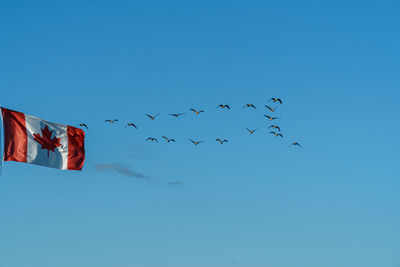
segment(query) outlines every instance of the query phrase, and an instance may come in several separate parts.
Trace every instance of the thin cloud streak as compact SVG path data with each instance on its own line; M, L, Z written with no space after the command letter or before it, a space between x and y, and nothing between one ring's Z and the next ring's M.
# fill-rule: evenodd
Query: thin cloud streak
M173 186L183 185L185 183L181 181L176 181L174 182L166 182L166 184Z
M129 166L122 163L117 163L119 162L115 163L111 163L99 164L95 164L95 166L96 170L104 172L113 171L125 176L137 178L141 178L148 179L148 177L147 177L141 173L131 170Z

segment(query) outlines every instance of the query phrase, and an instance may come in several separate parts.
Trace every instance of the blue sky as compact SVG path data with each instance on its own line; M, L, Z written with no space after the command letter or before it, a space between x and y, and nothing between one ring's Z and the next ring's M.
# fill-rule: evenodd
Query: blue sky
M1 105L51 121L73 125L87 122L86 141L87 157L84 172L63 171L13 162L5 162L0 184L0 266L11 267L127 266L168 267L200 266L353 267L400 266L399 172L400 126L398 122L400 39L400 1L117 1L3 1L0 11L0 75ZM279 111L284 139L269 136L262 108L255 111L240 108L247 102L262 107L274 95L285 100ZM150 179L143 179L95 169L97 164L119 164ZM174 144L143 142L148 137L172 136L178 141ZM197 117L187 112L191 106L207 111ZM216 106L223 103L231 104L232 111L217 111ZM124 129L123 124L129 121L135 121L140 129ZM288 149L291 141L301 142L303 149ZM143 113L159 113L156 121L149 121ZM118 118L121 123L107 126L103 120ZM174 119L166 114L186 111L182 118ZM187 138L207 141L195 148ZM212 140L219 137L230 140L222 146ZM259 129L252 137L244 127ZM182 180L182 186L166 184Z

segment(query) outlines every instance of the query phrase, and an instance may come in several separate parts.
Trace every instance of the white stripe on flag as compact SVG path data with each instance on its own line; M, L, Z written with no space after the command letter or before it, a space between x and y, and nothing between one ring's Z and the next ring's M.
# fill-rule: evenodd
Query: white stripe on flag
M67 126L62 124L54 123L42 120L39 118L25 114L26 127L27 131L27 144L28 148L27 155L27 163L29 163L62 169L67 169L68 159L68 141ZM60 142L61 146L54 148L54 152L46 149L42 149L41 145L36 141L33 135L36 134L43 135L42 130L47 126L52 133L52 139L55 135L57 138L61 138Z

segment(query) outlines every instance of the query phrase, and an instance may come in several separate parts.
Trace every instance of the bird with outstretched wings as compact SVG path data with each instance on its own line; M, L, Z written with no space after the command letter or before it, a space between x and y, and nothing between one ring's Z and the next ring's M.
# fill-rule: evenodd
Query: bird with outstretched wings
M159 113L155 115L154 116L149 114L144 114L152 120L155 120L157 116L159 116L160 113Z
M228 142L228 140L224 139L217 138L216 141L217 141L221 144L225 143L223 142Z
M189 140L196 146L203 142L205 141L197 141L190 139Z
M189 109L192 111L197 115L198 115L203 112L205 111L203 110L201 110L197 111L196 109L192 108Z

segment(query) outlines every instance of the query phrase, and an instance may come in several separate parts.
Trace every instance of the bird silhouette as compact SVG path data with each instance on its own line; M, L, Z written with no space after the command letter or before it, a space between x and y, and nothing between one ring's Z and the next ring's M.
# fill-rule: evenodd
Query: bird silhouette
M160 113L157 114L153 116L148 114L144 114L152 120L154 120Z
M280 102L278 103L282 104L282 100L278 98L272 98L268 101L273 101L275 103L276 102Z
M223 142L228 142L228 140L224 139L222 140L218 138L215 140L217 141L221 144L225 143Z
M197 115L198 115L203 112L205 111L203 110L201 110L197 111L196 109L192 108L189 109L192 111Z
M298 142L294 142L288 147L297 146L302 147Z
M272 117L264 114L264 116L268 118L270 121L282 118L280 117Z
M168 137L164 136L161 137L164 138L167 142L167 143L171 142L175 142L175 140L171 138L170 140Z
M137 127L134 123L130 122L125 126L126 129L129 125L129 127L135 127L133 128L137 129Z
M105 120L105 122L108 122L112 124L119 121L118 119L113 119L115 120Z
M281 131L280 127L276 125L272 125L268 127L271 128L276 129L280 131Z
M250 107L256 109L258 109L252 104L245 104L242 108L246 107Z
M270 133L275 135L275 137L279 137L278 136L282 137L284 136L280 133L277 133L273 131L270 132Z
M151 141L154 142L154 141L158 143L158 142L157 138L149 137L145 140L147 141Z
M86 127L84 128L88 129L88 126L84 123L79 124L80 127Z
M199 144L205 141L195 141L191 139L189 139L193 144L197 146Z
M176 113L172 114L168 114L171 116L178 117L185 114L186 113Z
M252 134L258 129L250 130L249 128L245 127L250 134Z
M272 112L276 111L278 108L279 107L272 108L266 105L264 106Z
M217 108L221 108L222 109L227 108L229 111L230 109L229 105L221 104L217 106Z

